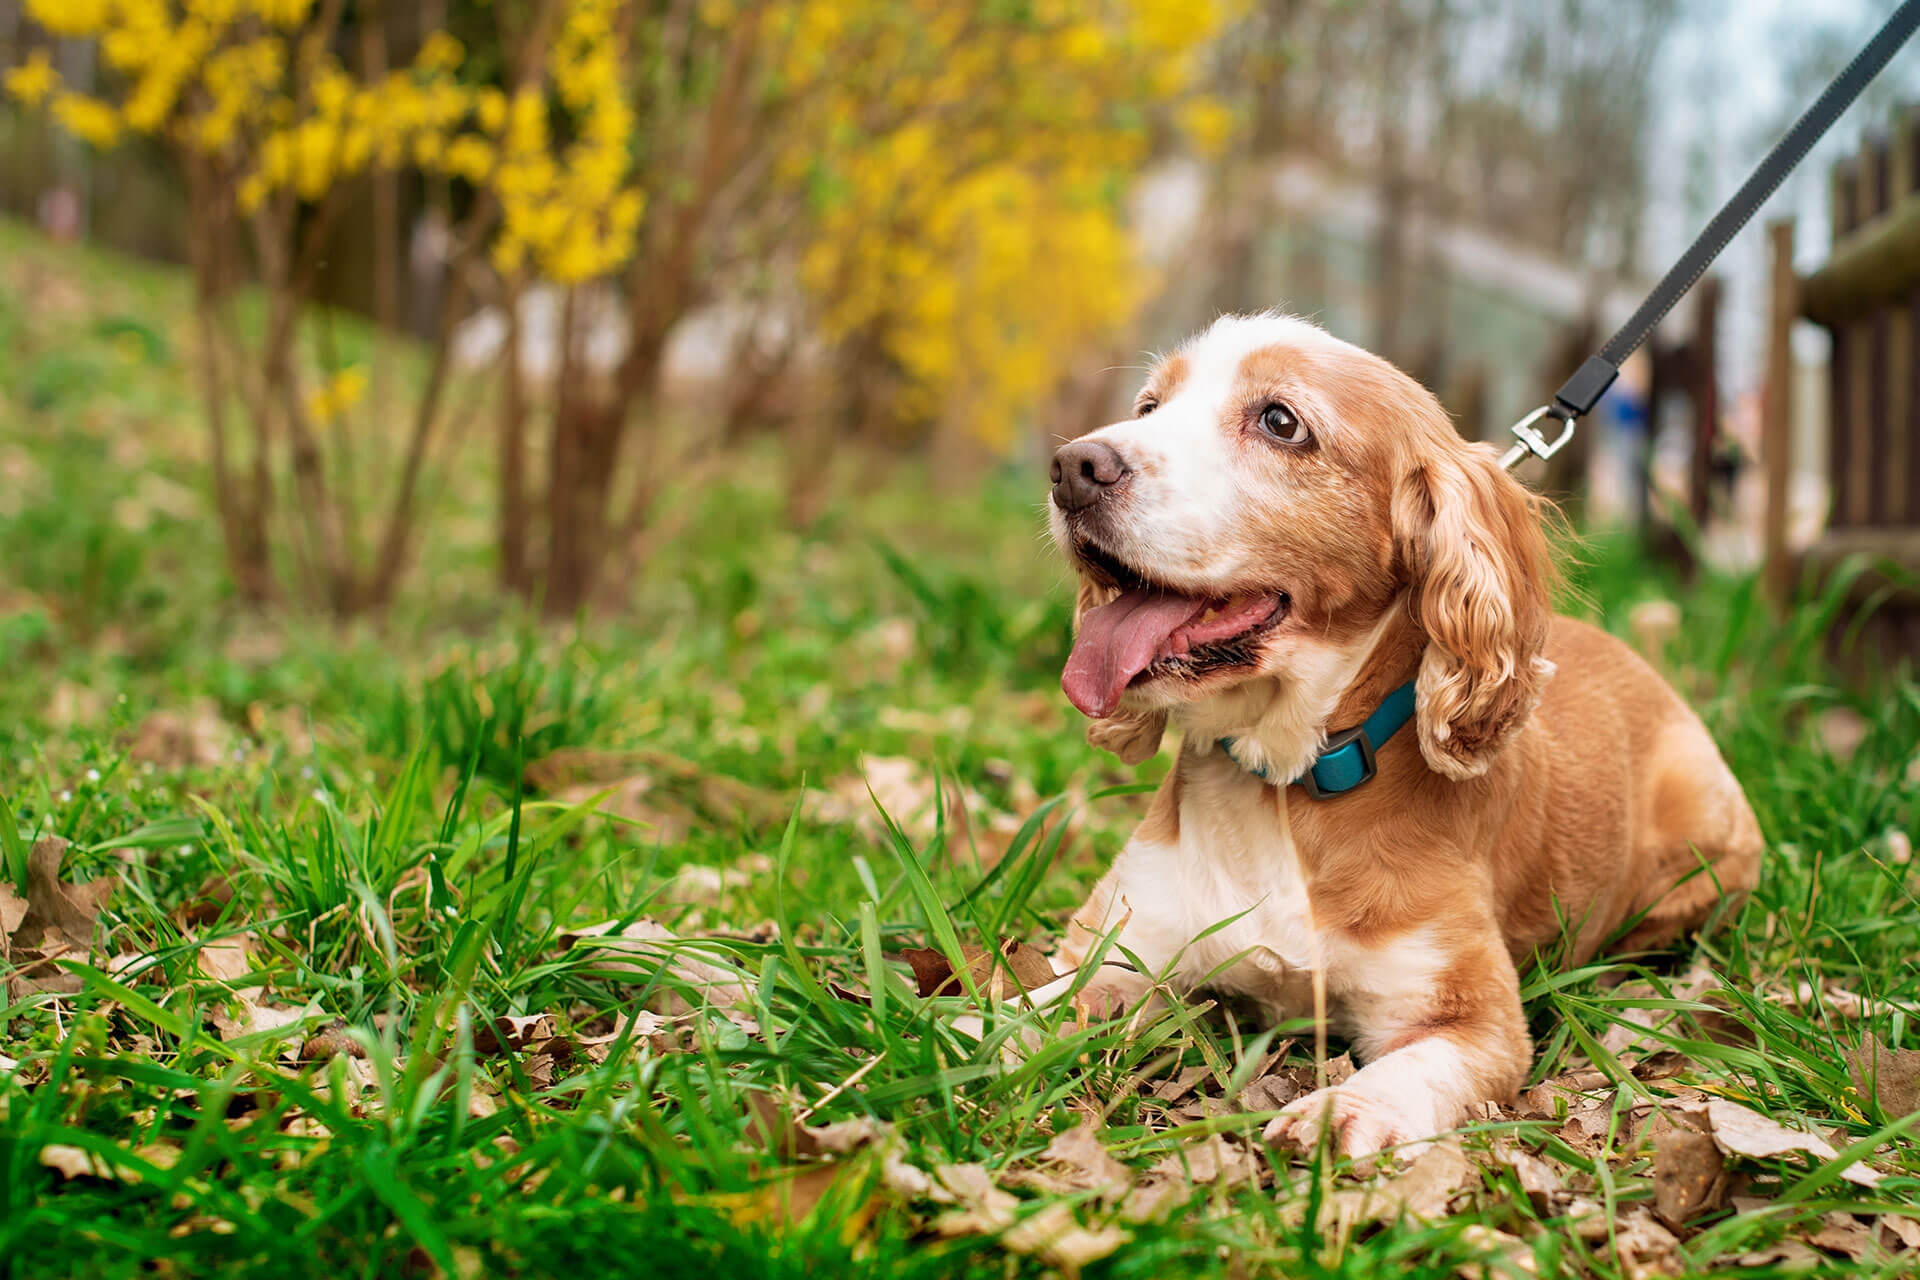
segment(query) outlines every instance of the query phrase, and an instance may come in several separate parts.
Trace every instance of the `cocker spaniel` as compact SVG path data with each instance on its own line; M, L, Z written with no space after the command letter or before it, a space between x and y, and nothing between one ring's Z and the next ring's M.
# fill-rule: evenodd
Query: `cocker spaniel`
M1492 446L1462 441L1434 396L1388 362L1297 318L1228 315L1155 366L1128 419L1066 444L1052 460L1051 534L1080 577L1075 642L1061 682L1096 742L1134 764L1154 754L1169 723L1183 731L1179 754L1139 827L1072 922L1057 964L1077 966L1110 935L1146 969L1104 964L1079 998L1104 1013L1201 986L1252 999L1277 1019L1311 1015L1318 981L1330 1028L1350 1039L1364 1064L1348 1081L1297 1100L1268 1128L1268 1140L1311 1145L1326 1131L1345 1155L1422 1141L1464 1122L1474 1104L1513 1095L1532 1062L1515 964L1556 945L1576 964L1608 945L1629 950L1664 945L1755 886L1763 837L1745 797L1699 719L1650 666L1603 630L1551 613L1552 566L1538 499L1501 469Z

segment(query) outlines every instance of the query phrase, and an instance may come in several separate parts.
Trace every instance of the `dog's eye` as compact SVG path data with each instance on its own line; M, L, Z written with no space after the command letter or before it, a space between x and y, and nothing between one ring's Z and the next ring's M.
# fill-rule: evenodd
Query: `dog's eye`
M1144 398L1136 404L1135 409L1136 417L1143 417L1150 414L1159 407L1159 402L1151 398Z
M1310 434L1306 427L1288 406L1276 402L1267 404L1262 411L1259 420L1260 429L1275 440L1289 445L1300 445L1308 442Z

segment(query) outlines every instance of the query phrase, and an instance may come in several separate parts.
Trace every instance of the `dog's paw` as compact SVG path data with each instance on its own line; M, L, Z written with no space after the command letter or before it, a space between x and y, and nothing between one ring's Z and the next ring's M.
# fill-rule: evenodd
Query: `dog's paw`
M1314 1150L1326 1134L1335 1153L1355 1158L1373 1155L1389 1148L1399 1148L1399 1155L1416 1156L1437 1132L1430 1117L1417 1114L1416 1110L1349 1086L1337 1086L1319 1089L1289 1104L1265 1129L1262 1137L1267 1144L1287 1146L1304 1152Z
M1140 1009L1153 986L1147 977L1131 969L1104 964L1099 971L1073 998L1073 1006L1084 1020L1091 1022L1109 1020Z

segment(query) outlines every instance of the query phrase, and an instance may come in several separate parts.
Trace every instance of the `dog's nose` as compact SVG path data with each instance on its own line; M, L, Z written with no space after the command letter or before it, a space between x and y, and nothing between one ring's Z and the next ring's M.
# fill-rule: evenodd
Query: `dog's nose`
M1058 450L1051 461L1052 499L1063 511L1078 511L1093 505L1129 471L1120 454L1107 444L1092 439L1070 442Z

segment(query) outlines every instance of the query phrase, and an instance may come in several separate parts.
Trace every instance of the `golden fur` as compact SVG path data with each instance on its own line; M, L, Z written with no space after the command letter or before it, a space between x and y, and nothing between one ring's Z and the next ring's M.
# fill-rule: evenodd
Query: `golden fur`
M1461 441L1433 396L1388 363L1296 319L1228 316L1157 367L1140 396L1145 415L1091 433L1126 459L1127 477L1087 511L1052 511L1054 537L1070 553L1087 541L1163 587L1198 597L1284 590L1291 607L1249 666L1185 679L1137 680L1114 716L1091 724L1089 739L1133 763L1152 755L1170 721L1186 739L1144 822L1072 923L1061 960L1075 966L1110 933L1152 972L1102 969L1082 998L1102 1011L1204 982L1260 1000L1278 1017L1301 1016L1313 972L1324 973L1333 1024L1352 1037L1366 1064L1348 1083L1296 1102L1269 1130L1275 1140L1311 1141L1329 1124L1341 1149L1354 1155L1428 1138L1463 1121L1472 1104L1512 1094L1531 1062L1515 967L1543 949L1580 963L1610 940L1632 949L1668 943L1755 884L1762 838L1747 802L1697 717L1646 663L1603 631L1550 613L1552 570L1539 501L1499 468L1491 447ZM1407 679L1416 679L1416 722L1380 749L1376 779L1326 801L1260 781L1213 744L1231 735L1242 758L1292 778L1319 753L1328 731L1357 723ZM1252 429L1264 404L1287 404L1313 431L1310 447L1278 447ZM1081 613L1110 596L1078 557Z

